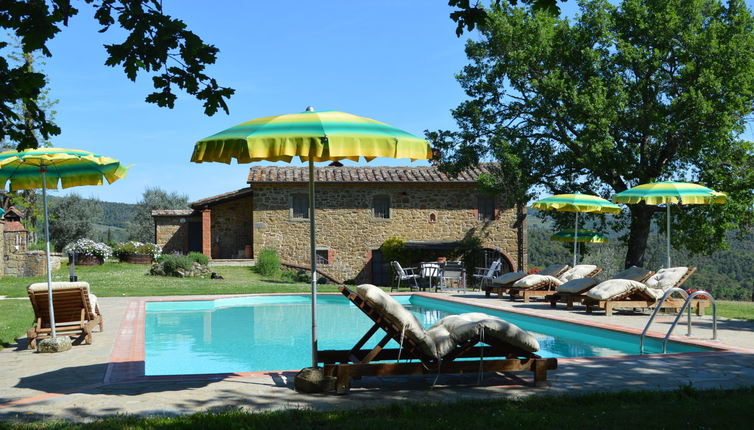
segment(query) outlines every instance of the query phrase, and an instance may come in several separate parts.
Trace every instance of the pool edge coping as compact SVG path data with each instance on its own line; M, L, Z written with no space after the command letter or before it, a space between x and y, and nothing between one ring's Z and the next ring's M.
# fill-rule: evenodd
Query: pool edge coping
M302 293L263 293L255 294L200 296L165 296L134 299L129 304L118 331L103 382L104 384L171 381L210 380L221 380L230 378L270 376L275 375L292 375L300 370L239 372L181 375L169 375L149 376L145 375L145 353L144 349L146 304L150 302L183 301L201 301L234 298L262 296L277 296L302 295ZM640 360L655 359L669 356L676 357L713 356L735 354L754 354L754 349L743 348L720 344L710 340L692 339L671 335L669 341L704 347L713 350L663 354L625 355L590 357L558 358L558 362L563 364L590 361ZM642 330L598 322L588 322L584 320L575 321L551 315L544 315L528 310L498 307L493 304L468 303L459 297L449 296L440 297L431 293L421 292L403 292L390 295L417 295L421 297L506 312L595 328L615 331L639 336ZM664 339L664 334L654 331L648 331L646 336L660 340ZM340 293L319 293L318 295L340 295Z

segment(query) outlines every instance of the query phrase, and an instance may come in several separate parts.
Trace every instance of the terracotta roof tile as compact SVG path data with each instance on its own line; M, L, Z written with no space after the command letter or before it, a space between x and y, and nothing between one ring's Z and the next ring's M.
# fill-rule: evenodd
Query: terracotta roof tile
M252 194L252 190L249 186L238 190L210 197L192 202L190 205L192 208L197 209L203 206L209 206L220 203L237 198Z
M400 167L365 166L321 167L315 167L315 182L320 183L448 183L475 183L478 177L483 173L488 172L488 164L480 164L479 166L466 170L454 178L447 175L434 166ZM250 184L261 183L308 183L308 167L259 166L251 168L246 182ZM193 207L202 201L192 203ZM214 199L225 195L209 198Z
M158 216L191 216L196 212L192 209L180 209L176 210L154 210L150 212L153 217Z

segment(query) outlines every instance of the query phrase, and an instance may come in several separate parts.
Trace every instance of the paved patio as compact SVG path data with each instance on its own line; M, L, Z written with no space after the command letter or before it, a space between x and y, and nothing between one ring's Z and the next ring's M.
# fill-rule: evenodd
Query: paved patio
M139 356L138 343L128 341L140 328L139 298L100 298L106 325L104 333L95 332L93 345L80 345L62 354L39 354L25 349L26 339L0 352L0 420L24 420L51 417L81 421L117 414L179 414L236 407L250 410L356 408L394 402L420 401L453 401L461 399L514 398L545 394L577 394L598 391L657 389L674 389L685 384L700 388L734 388L754 383L754 323L732 320L718 320L718 341L705 344L728 348L726 352L575 359L560 359L558 369L548 373L548 387L534 388L525 383L532 379L529 374L489 375L478 385L477 374L463 377L442 375L432 387L435 377L367 378L355 382L352 392L347 396L299 394L292 389L293 373L277 372L221 377L173 378L146 378L124 372L119 366L138 370L143 363L109 364L124 358ZM461 294L453 297L466 302L602 326L618 327L639 333L648 319L648 314L587 315L581 307L569 312L561 307L552 310L547 303L513 303L476 294ZM694 317L694 338L711 339L711 317ZM663 336L672 317L663 315L655 324L653 334ZM673 339L683 341L686 326L679 326Z

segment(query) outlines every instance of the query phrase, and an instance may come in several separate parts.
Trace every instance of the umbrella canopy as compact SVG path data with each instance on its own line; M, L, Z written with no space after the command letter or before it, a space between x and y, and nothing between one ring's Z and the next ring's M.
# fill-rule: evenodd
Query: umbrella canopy
M635 204L641 202L650 205L656 205L665 204L667 212L667 267L671 267L670 244L670 204L710 204L715 203L720 204L727 201L727 195L697 184L683 182L663 181L639 185L612 196L612 202L619 203Z
M542 210L552 210L570 212L576 212L575 225L572 238L573 242L573 265L575 266L577 262L577 237L579 237L578 226L578 212L593 213L609 213L618 214L621 210L620 206L616 205L605 199L595 196L578 193L554 195L537 201L531 207Z
M43 196L47 265L48 297L52 336L56 338L56 330L52 296L48 210L46 195L47 188L57 188L59 183L64 188L82 185L102 185L106 181L111 183L125 176L128 168L122 165L115 159L98 155L87 151L57 148L40 148L21 151L9 151L0 153L0 188L4 188L9 181L11 191L41 188Z
M563 230L550 237L550 240L562 242L571 242L575 240L582 243L606 243L609 241L607 236L601 234L596 231L587 229L577 230L569 229L567 230Z
M311 289L312 303L312 366L317 367L316 296L316 225L314 209L314 162L347 159L357 161L363 157L367 162L377 157L420 159L428 159L432 157L431 149L427 141L396 128L375 120L337 111L316 111L312 108L307 108L306 112L261 118L243 123L198 141L195 145L191 161L199 163L206 162L230 163L234 158L239 164L265 160L290 162L295 156L309 163L309 182L310 256L312 275Z
M414 160L431 158L431 150L427 141L396 128L375 120L337 111L308 111L300 113L266 117L242 123L196 142L191 162L205 162L210 161L228 163L235 158L239 164L257 161L290 161L297 156L303 161L329 161L347 159L357 161L362 157L368 161L377 157L404 158Z

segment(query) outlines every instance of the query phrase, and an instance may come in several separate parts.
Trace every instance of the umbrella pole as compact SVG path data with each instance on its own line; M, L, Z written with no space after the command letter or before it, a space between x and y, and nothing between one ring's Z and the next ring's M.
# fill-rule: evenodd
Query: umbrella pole
M574 237L574 242L573 247L574 251L573 262L573 266L575 267L577 263L577 253L578 231L578 212L575 212L576 216L575 220Z
M46 253L47 267L48 300L49 311L52 335L54 339L56 336L56 327L53 304L52 283L51 269L50 250L49 224L48 209L46 194L46 168L42 167L40 170L42 177L42 185L43 205L45 224Z
M311 282L311 296L312 334L312 367L317 367L318 362L317 357L318 343L316 331L316 305L317 283L316 244L315 207L314 170L313 154L310 154L309 161L309 182L308 186L309 202L310 234L310 252L312 279Z
M670 231L671 227L670 216L671 216L670 211L670 203L666 203L667 213L667 229L666 233L667 247L667 268L671 268L671 254L670 256L671 250Z

